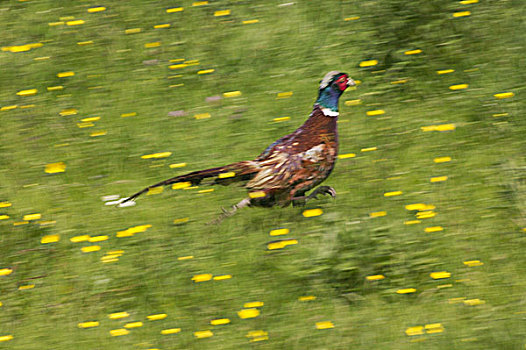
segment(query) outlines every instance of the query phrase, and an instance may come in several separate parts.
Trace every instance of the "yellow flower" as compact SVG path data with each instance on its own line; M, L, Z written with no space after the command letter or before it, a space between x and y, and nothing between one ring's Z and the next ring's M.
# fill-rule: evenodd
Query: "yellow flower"
M61 72L57 73L57 77L61 78L66 77L70 77L75 75L76 74L72 71L69 71L65 72Z
M374 66L378 64L378 61L376 60L368 60L360 62L359 66L362 67L369 67Z
M366 114L368 116L375 116L385 114L385 111L383 110L370 110L372 111L367 111Z
M417 292L415 288L403 288L405 289L400 289L395 292L398 294L409 294Z
M194 256L190 256L192 255L188 256L183 256L176 258L180 261L186 260L190 260L194 258Z
M448 178L448 176L437 176L439 177L434 177L430 178L430 182L432 182L433 183L446 181Z
M34 284L31 284L27 285L23 285L18 287L18 290L25 290L32 289L36 286Z
M201 114L196 114L195 113L194 118L198 120L203 119L207 119L211 117L210 113L199 113Z
M165 158L171 156L172 152L161 152L159 153L149 154L141 156L142 159L156 159Z
M22 96L29 96L34 95L39 91L36 89L30 89L26 90L22 90L18 92L17 91L17 95Z
M113 313L108 315L109 318L112 319L119 319L124 318L129 316L129 313L127 312L116 312L118 313Z
M275 229L270 231L270 236L274 236L285 235L289 233L290 232L289 229L285 228L280 228L282 229Z
M73 243L75 243L87 241L91 238L90 237L89 235L78 235L80 236L75 236L69 239Z
M503 99L510 98L514 96L514 93L512 92L507 92L505 93L500 93L493 95L498 99Z
M386 277L383 275L369 275L371 276L366 276L366 279L369 281L375 281L384 279Z
M172 185L172 189L184 189L190 187L192 185L191 182L179 182Z
M451 275L451 273L444 271L440 271L442 272L434 272L430 274L430 277L433 279L442 279L449 278Z
M226 16L231 14L231 10L227 9L228 10L223 10L215 11L214 14L215 17Z
M173 7L175 8L170 8L165 11L168 13L182 12L185 9L182 7Z
M195 275L192 277L192 281L193 281L196 283L202 282L209 281L212 279L213 275L208 273L206 274L201 274Z
M223 173L220 173L218 176L218 178L222 179L223 178L227 178L234 177L236 175L235 172L227 172Z
M26 221L38 220L42 218L40 217L43 216L39 213L34 213L36 214L28 214L23 216L23 220Z
M11 335L3 335L5 336L0 336L0 342L8 341L13 339L13 336Z
M226 275L222 275L214 276L213 279L218 281L220 280L224 280L232 278L232 276L228 274L224 274Z
M461 11L453 13L453 17L457 18L460 17L470 16L471 14L471 12L469 11Z
M352 153L346 153L348 154L344 154L338 155L338 159L341 159L352 158L356 157L356 154Z
M256 338L266 336L268 336L268 332L261 330L252 330L254 331L249 331L246 336L248 338Z
M412 211L416 210L420 211L429 210L434 210L436 207L432 205L427 205L422 203L418 203L416 204L410 204L405 206L406 210Z
M404 193L401 191L391 191L393 192L388 192L384 193L384 197L389 197L402 195Z
M124 327L128 329L132 328L136 328L141 327L143 326L143 322L138 321L136 322L131 322L124 325Z
M359 105L361 104L361 100L360 99L357 99L353 100L348 100L343 103L347 106L354 106Z
M431 218L437 215L436 214L436 213L432 211L424 211L416 213L417 219L422 219Z
M452 158L450 157L436 157L438 158L434 158L434 162L437 163L450 162Z
M334 328L334 324L330 321L324 321L320 322L316 322L315 326L317 327L315 328L320 330Z
M230 91L232 92L227 92L223 93L223 95L225 98L229 98L241 96L242 95L240 91Z
M98 236L94 236L89 238L88 241L92 243L94 242L98 242L108 240L109 238L109 236L105 235L100 235Z
M467 84L459 84L455 85L452 85L448 88L451 90L460 90L468 88L469 85Z
M140 28L130 28L132 29L127 29L125 30L125 34L134 34L139 33L143 30Z
M415 327L410 327L405 330L405 334L409 336L420 335L424 334L424 327L422 326L413 326Z
M99 251L101 248L101 247L97 245L92 245L94 246L89 246L83 247L81 248L82 252L86 253L91 252Z
M72 21L68 21L67 20L66 25L71 26L81 25L85 23L85 21L83 20L74 20Z
M315 209L310 209L303 211L302 215L307 218L312 217L314 217L322 215L323 213L322 209L317 208Z
M221 318L223 319L215 319L210 321L210 324L213 325L223 325L228 324L230 323L230 319L226 318Z
M58 163L53 163L47 164L45 168L45 172L50 174L57 173L65 172L66 168L66 166L64 162L56 162Z
M113 336L121 336L126 335L130 333L127 329L113 329L115 330L110 330L110 335Z
M444 328L441 323L435 323L431 324L426 324L424 327L426 331L427 334L431 334L443 332L444 330Z
M60 238L61 237L57 234L53 234L51 235L47 235L41 238L41 244L44 244L58 242Z
M406 225L410 225L417 224L421 222L420 220L412 220L408 221L405 221L404 224Z
M150 42L152 43L148 43L144 44L144 47L147 48L153 48L161 46L161 42Z
M437 131L446 131L455 130L456 126L453 124L444 124L440 125L437 125L436 128Z
M153 195L162 193L164 189L164 187L160 186L156 187L153 187L149 189L148 190L147 195Z
M97 321L89 321L87 322L83 322L78 324L78 327L81 328L91 328L99 326L99 322Z
M277 94L277 98L279 99L286 98L290 98L293 94L293 92L291 91L287 92L281 92Z
M167 316L167 314L152 314L154 315L149 315L147 316L148 320L152 321L165 319Z
M248 194L250 198L261 198L266 196L266 193L263 191L256 191L252 192L249 192Z
M173 69L179 69L188 67L188 65L184 63L179 63L181 64L173 64L169 66L168 67L168 68Z
M173 223L177 225L177 224L181 224L185 223L189 221L189 218L187 217L183 218L181 218L175 219L173 221Z
M254 318L260 315L260 311L258 309L254 308L250 308L248 309L243 309L239 311L238 312L238 316L242 319Z
M165 329L161 331L161 334L164 335L175 334L180 332L181 330L181 328L172 328L170 329Z
M443 227L439 226L432 226L434 227L429 227L425 228L425 232L428 233L438 232L443 231Z
M177 168L184 167L188 164L186 163L173 163L175 164L170 164L169 167L172 168Z
M194 332L194 336L198 339L208 338L213 336L213 332L209 330L204 330L206 331L198 331Z
M102 6L96 6L98 7L94 7L88 8L87 12L92 13L101 12L106 10L106 8Z
M4 268L0 269L0 276L5 276L10 275L13 271L12 269L8 268Z

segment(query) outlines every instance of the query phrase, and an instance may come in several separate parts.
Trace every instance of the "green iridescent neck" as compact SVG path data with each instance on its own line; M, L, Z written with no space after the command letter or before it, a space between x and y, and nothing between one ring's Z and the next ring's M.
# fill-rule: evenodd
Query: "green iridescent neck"
M337 91L329 86L324 89L319 91L319 95L315 103L319 105L323 108L327 108L331 110L331 111L338 112L338 104L339 98L341 95L341 91Z

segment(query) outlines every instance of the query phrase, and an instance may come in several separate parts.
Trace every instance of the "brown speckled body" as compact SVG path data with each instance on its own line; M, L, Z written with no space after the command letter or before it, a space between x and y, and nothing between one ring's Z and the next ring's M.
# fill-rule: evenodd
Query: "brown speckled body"
M250 204L258 206L288 205L294 198L299 197L325 180L329 175L334 167L337 156L338 148L337 117L326 116L317 104L307 121L294 132L281 138L270 146L250 164L258 170L255 175L245 186L251 191L264 191L267 196L252 199Z

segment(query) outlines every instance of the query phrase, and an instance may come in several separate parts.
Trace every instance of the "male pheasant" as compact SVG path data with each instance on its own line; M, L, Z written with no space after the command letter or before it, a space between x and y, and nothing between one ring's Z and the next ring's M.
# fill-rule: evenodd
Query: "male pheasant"
M119 206L131 201L151 189L156 187L179 183L179 187L198 185L205 179L211 179L210 184L218 184L227 185L234 182L243 182L249 191L249 197L234 205L231 211L224 211L220 219L232 215L236 210L246 206L259 206L263 207L280 206L286 206L291 203L300 204L321 194L327 194L335 197L336 193L333 188L326 186L320 186L309 195L305 196L306 192L315 187L327 178L333 169L338 151L338 135L337 131L338 105L339 97L350 86L355 86L355 82L347 74L336 71L330 71L320 82L318 98L308 119L294 132L279 139L268 147L254 160L243 161L215 168L193 172L171 178L148 187L123 200Z

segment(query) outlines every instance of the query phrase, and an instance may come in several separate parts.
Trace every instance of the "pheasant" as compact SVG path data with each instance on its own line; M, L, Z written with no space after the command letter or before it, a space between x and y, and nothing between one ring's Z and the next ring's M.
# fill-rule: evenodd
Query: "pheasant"
M297 130L277 140L269 146L254 160L242 161L219 167L193 172L168 179L148 187L121 201L118 206L130 205L132 201L152 188L174 184L180 188L197 185L207 178L209 184L227 185L236 182L242 182L249 191L249 196L233 206L230 211L223 210L223 214L216 222L234 214L238 209L249 206L269 207L276 206L300 205L320 195L329 195L334 198L337 192L330 186L320 186L307 196L306 192L316 187L328 177L334 167L338 151L338 135L337 131L338 103L341 94L350 86L356 86L355 82L345 73L331 71L324 76L320 83L318 97L309 118Z

